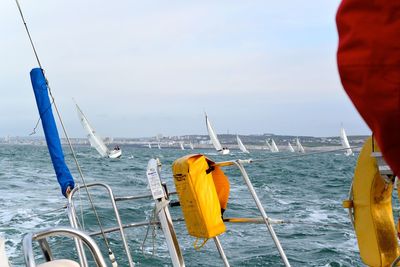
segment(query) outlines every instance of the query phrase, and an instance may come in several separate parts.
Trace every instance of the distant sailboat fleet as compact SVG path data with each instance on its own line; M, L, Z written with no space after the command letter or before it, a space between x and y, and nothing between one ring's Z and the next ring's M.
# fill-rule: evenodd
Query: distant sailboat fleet
M296 144L295 149L290 142L289 140L287 148L288 151L293 153L296 152L301 153L305 153L305 152L304 148L300 142L299 137L298 139L297 137L295 142ZM274 139L271 138L269 142L269 140L266 140L266 144L269 150L273 153L275 153L280 152L280 151L274 140Z
M284 152L299 153L306 153L305 149L301 143L300 138L296 137L297 138L287 141L286 142L287 146L286 147L281 144L279 149L277 144L273 138L269 138L265 141L266 149L273 153L281 152L282 148ZM225 155L229 154L230 152L229 148L222 146L214 129L211 124L206 113L206 124L209 137L212 145L220 154ZM340 130L340 135L339 135L342 147L345 151L344 155L349 156L354 155L350 145L345 131L343 127ZM249 154L250 152L243 142L239 135L236 135L237 148L242 152ZM179 150L185 150L185 143L183 142L176 142L175 145L177 144ZM192 150L195 148L191 141L186 144L186 146ZM161 149L161 144L159 141L157 144L158 149ZM148 148L152 148L151 142L147 144ZM171 144L168 145L171 146Z
M180 150L186 150L184 142L176 142L178 143L164 144L166 146L174 146L175 144L175 149L177 144ZM144 146L150 149L151 149L156 146L155 145L155 144L151 145L153 144L149 142ZM192 142L186 145L192 150L194 149L194 146ZM158 149L160 150L162 149L161 142L158 142L156 143Z
M225 155L229 154L229 152L230 152L228 148L222 146L214 129L211 124L209 119L206 113L205 112L206 125L208 134L211 142L214 147L220 154ZM299 138L296 138L296 148L293 147L289 141L288 144L288 150L291 152L305 153L305 150L300 141ZM277 145L274 140L274 139L271 138L270 140L266 140L266 144L268 148L272 153L276 153L280 151ZM244 153L250 153L240 138L239 135L236 135L237 145L238 143L238 148Z
M87 136L91 146L95 148L102 157L115 158L119 158L122 154L121 150L117 145L112 151L107 147L101 137L96 133L94 129L89 123L79 106L75 103L78 116L83 127L87 133ZM205 115L207 131L211 142L216 151L223 155L227 155L231 152L229 148L222 146L214 129L206 113ZM354 154L351 148L344 128L341 126L340 133L340 139L342 146L345 150L345 155L350 156ZM295 140L295 145L292 145L291 141L287 141L287 148L283 150L295 153L305 153L305 150L298 137ZM274 153L281 152L273 138L265 140L267 148L270 152ZM237 147L241 152L249 154L249 151L240 138L239 135L236 135ZM185 150L184 142L179 142L178 145L180 150ZM191 150L195 149L193 143L190 141L188 145ZM152 145L149 141L147 145L149 149L152 149ZM158 149L161 149L161 144L159 141L157 144Z

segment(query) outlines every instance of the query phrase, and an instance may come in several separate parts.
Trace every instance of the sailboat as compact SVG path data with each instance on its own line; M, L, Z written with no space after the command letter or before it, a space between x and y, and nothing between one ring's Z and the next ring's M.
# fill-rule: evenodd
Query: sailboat
M161 149L161 147L160 143L156 144L158 145L158 149Z
M270 151L273 152L273 149L271 145L268 140L269 139L265 140L267 146Z
M148 143L148 148L151 149L152 149L151 143Z
M101 138L95 131L91 125L89 123L86 117L76 102L75 104L78 116L83 127L87 134L87 136L91 146L95 148L102 157L115 158L119 158L122 154L122 150L117 146L115 149L111 150L107 147Z
M239 149L244 153L250 153L246 148L242 142L238 135L237 136L237 141Z
M218 138L210 122L206 113L205 112L206 124L208 133L211 141L214 147L217 151L223 155L229 154L230 150L227 148L222 146L218 139Z
M300 142L299 138L296 138L296 146L297 152L301 153L305 153L305 152L304 148Z
M271 145L270 143L271 151L271 152L275 153L279 152L279 150L274 140L272 138L271 140Z
M342 146L346 149L345 154L347 156L354 155L352 149L351 150L350 145L344 128L342 126L340 133L340 138Z
M189 145L191 150L195 149L194 148L193 143L191 141Z
M180 148L181 150L185 150L183 143L184 142L180 142Z
M289 141L288 144L288 148L290 152L295 152L294 148L293 147Z

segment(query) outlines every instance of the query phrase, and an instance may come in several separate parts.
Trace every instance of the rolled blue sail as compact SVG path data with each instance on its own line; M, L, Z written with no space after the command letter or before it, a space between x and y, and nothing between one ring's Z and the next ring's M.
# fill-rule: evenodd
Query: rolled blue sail
M63 195L66 196L66 191L69 186L72 190L74 187L74 180L65 162L62 148L60 140L55 121L53 116L51 104L49 98L47 83L42 70L39 68L33 68L30 73L31 80L36 100L37 105L41 120L49 152L57 178L59 184Z

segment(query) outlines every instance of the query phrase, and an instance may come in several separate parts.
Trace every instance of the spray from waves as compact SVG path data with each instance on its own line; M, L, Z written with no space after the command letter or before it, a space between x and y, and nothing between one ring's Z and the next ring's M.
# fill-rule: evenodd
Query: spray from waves
M304 220L306 221L316 223L329 222L328 212L321 210L313 209L308 211L308 217Z

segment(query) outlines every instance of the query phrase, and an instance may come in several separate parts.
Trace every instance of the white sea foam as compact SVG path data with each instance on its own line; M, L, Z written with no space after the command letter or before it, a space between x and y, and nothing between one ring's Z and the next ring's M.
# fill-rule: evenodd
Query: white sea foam
M277 234L289 255L300 255L305 259L318 257L322 265L334 258L343 257L344 261L336 261L349 267L353 262L346 262L348 258L354 259L357 250L355 238L348 234L353 232L349 223L347 230L342 227L348 221L347 214L339 205L341 196L347 194L348 188L335 187L327 188L326 183L315 183L315 176L306 174L319 172L327 165L330 169L323 175L328 179L339 179L344 173L350 177L353 163L347 158L342 163L341 158L332 155L323 155L315 159L311 157L307 158L307 167L304 163L285 161L275 161L272 168L266 164L253 164L245 167L269 216L293 221L306 222L301 224L274 225ZM46 215L46 211L54 210L66 203L61 194L45 147L13 147L13 153L20 150L25 156L9 158L8 164L19 171L10 172L0 185L0 198L3 205L0 211L0 229L5 232L7 250L14 267L23 266L21 243L23 236L27 233L50 227L68 225L68 220L63 210ZM88 182L98 181L105 182L113 188L115 195L121 196L148 193L145 175L148 158L155 156L147 149L124 147L126 155L135 155L133 160L127 157L111 162L95 158L94 153L79 160ZM270 256L277 253L265 227L260 225L227 224L228 231L221 236L221 241L228 256L233 262L240 263L244 258L249 266L262 266L266 264L276 267L280 264L279 257L271 256L267 264L264 255ZM246 217L260 216L238 170L227 167L226 172L230 175L231 186L230 199L226 216ZM203 247L200 253L195 252L192 245L195 239L187 234L185 222L174 223L182 250L185 254L185 261L189 265L198 262L205 266L215 266L216 262L209 259L210 255L218 255L212 242ZM153 202L145 200L126 203L119 206L124 223L147 220L152 217ZM163 155L163 179L172 185L170 164L182 155L180 150L166 148L156 152ZM146 227L126 230L132 251L137 257L134 261L142 261L143 257L139 252ZM156 241L159 251L157 255L157 266L170 265L163 238L160 233ZM228 159L213 151L207 155L216 161ZM183 217L180 208L170 208L173 218ZM265 158L265 151L257 151L251 154L256 158ZM320 248L328 248L322 253L316 252L313 244L319 244ZM89 216L86 227L90 224L95 228L95 219ZM88 147L76 147L79 153L86 154ZM259 248L252 254L247 253L254 247ZM151 266L152 259L147 259L147 266ZM332 219L338 223L337 227L331 224ZM314 227L314 225L329 225L329 227ZM333 239L326 243L327 235ZM151 238L146 245L151 248ZM355 259L355 263L360 265L361 261ZM120 266L125 266L126 262L121 261ZM170 191L174 191L175 186L171 185ZM332 243L337 244L332 251ZM67 256L71 256L73 252L68 252ZM286 169L291 172L281 172ZM109 215L101 218L108 219ZM67 155L67 160L72 161Z
M313 209L308 212L308 216L307 221L314 222L323 222L328 220L328 215L325 211L317 209Z

